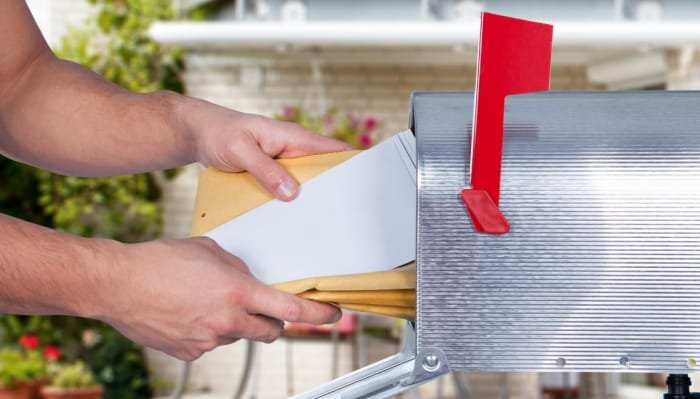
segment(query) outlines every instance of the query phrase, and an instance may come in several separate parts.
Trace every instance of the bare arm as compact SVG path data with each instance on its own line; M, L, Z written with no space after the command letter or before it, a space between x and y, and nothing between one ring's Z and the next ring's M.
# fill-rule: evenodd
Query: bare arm
M21 314L89 315L94 312L89 292L83 288L93 286L99 281L109 279L101 275L110 269L93 267L101 262L97 260L103 258L102 250L108 244L107 240L91 240L58 232L0 214L0 278L2 289L0 289L0 312Z
M0 45L3 55L0 65L0 121L0 150L9 157L61 173L71 175L102 175L123 174L172 167L196 161L192 136L184 124L178 121L174 108L180 97L170 93L139 94L129 92L107 81L90 71L74 63L57 59L46 45L23 0L0 1Z
M129 92L103 79L89 70L73 63L57 59L45 43L23 0L0 1L0 48L3 55L0 61L0 153L17 160L67 175L94 176L126 174L174 167L197 161L230 171L248 170L270 191L280 199L289 200L296 196L299 186L282 168L272 161L271 157L292 157L321 152L341 151L350 148L345 144L313 134L296 125L238 112L195 99L168 92L141 94Z

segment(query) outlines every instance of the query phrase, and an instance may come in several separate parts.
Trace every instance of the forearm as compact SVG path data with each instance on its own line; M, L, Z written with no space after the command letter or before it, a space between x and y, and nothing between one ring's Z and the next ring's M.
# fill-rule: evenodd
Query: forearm
M0 313L29 314L70 315L98 318L101 316L102 304L110 299L105 296L112 291L111 285L120 280L115 276L120 268L111 265L121 244L109 240L87 239L62 233L25 222L0 214Z
M196 146L188 125L181 120L184 116L179 110L187 102L197 101L173 93L161 92L146 94L132 93L103 79L89 70L73 63L56 59L49 51L36 59L9 88L0 107L0 151L11 158L66 175L95 176L124 174L175 167L196 161Z

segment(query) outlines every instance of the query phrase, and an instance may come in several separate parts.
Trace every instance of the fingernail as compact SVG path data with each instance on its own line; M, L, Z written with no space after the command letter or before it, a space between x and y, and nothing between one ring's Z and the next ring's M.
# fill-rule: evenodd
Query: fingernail
M287 179L280 184L277 189L278 196L285 200L289 200L295 197L298 191L298 187L297 183L289 179Z
M342 311L338 309L337 309L336 313L332 319L330 320L328 324L335 323L339 321L341 319L342 315Z

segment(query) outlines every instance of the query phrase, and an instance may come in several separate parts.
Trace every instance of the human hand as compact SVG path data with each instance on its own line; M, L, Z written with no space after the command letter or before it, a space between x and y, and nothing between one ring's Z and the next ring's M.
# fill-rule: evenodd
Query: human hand
M114 244L124 246L119 252L115 275L110 276L107 287L102 288L104 314L97 317L110 324L134 341L186 361L192 361L218 346L232 343L242 338L270 343L280 336L283 328L282 320L322 324L338 321L341 312L333 306L303 299L274 289L256 280L241 260L229 254L209 238L197 237L183 240L164 240L138 244Z
M197 100L195 101L187 112L191 115L189 128L194 138L197 151L196 158L206 166L213 166L220 170L234 172L249 171L263 187L280 200L288 201L296 197L300 186L273 158L291 158L320 153L344 151L354 149L349 144L313 133L294 123L279 121L252 114L242 113Z

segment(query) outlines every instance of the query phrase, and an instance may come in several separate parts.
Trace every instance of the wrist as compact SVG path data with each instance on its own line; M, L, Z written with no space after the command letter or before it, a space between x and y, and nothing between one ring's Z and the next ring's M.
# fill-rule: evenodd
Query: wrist
M121 286L122 291L127 284L126 279L125 263L123 259L127 245L113 240L96 238L98 239L86 239L83 248L85 255L81 258L85 260L83 270L82 287L75 287L83 294L72 296L77 299L69 306L75 316L105 321L114 311L113 307L119 302L117 297Z
M230 138L221 130L236 131L241 130L251 115L223 107L219 105L200 99L184 96L180 96L173 100L173 113L178 116L180 125L185 129L190 145L191 162L199 162L208 167L217 156L215 154L226 147L226 138Z
M192 163L198 161L198 141L196 123L194 120L196 112L193 99L189 97L170 91L161 90L148 94L154 97L158 103L162 104L165 110L165 119L168 121L174 136L178 154L180 159L177 163L182 165Z

